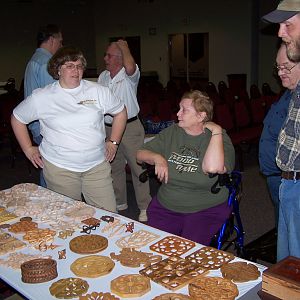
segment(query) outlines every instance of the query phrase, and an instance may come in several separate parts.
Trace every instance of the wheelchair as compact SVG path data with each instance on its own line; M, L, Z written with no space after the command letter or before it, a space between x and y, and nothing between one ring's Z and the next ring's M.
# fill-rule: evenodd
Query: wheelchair
M218 174L210 175L210 177L214 177L218 176L217 180L211 188L211 193L219 193L220 188L216 186L226 186L229 191L228 202L228 206L232 207L232 211L229 217L223 224L220 229L213 237L211 241L210 246L226 251L230 247L234 244L234 249L238 257L245 257L244 242L244 231L240 215L239 207L239 203L241 196L241 173L237 171L234 171L229 174Z
M211 188L211 191L214 195L220 191L220 186L226 186L229 191L228 201L228 205L232 207L232 211L229 217L223 224L219 230L212 238L210 245L215 248L226 251L233 245L236 252L236 256L245 257L244 242L244 234L245 234L242 223L239 210L239 203L241 196L241 173L237 171L234 171L229 174L210 174L209 176L212 178L216 177L216 181ZM154 166L151 166L143 162L142 167L145 171L140 174L139 179L142 182L146 182L150 178L155 177Z

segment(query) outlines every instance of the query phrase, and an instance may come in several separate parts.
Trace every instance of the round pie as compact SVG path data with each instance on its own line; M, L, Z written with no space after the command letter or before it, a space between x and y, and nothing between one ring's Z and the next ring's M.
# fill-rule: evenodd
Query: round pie
M194 299L201 300L234 300L236 296L238 296L239 292L236 285L229 280L219 277L202 277L200 276L194 280L189 284L188 288L190 296Z
M92 256L88 256L80 258L76 260L71 264L70 268L73 273L77 276L82 277L94 278L102 276L110 273L116 264L109 257L97 255L90 255Z
M107 238L104 237L99 235L95 235L91 234L92 235L84 235L78 236L72 239L69 244L70 250L78 254L92 254L97 253L107 248L108 246L108 242Z

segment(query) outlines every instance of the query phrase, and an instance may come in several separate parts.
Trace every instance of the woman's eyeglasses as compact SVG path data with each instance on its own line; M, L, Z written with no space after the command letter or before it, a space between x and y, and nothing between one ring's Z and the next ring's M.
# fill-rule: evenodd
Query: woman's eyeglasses
M69 63L68 64L64 64L65 68L68 70L72 71L76 69L79 71L83 71L85 68L82 64L74 65L76 64Z

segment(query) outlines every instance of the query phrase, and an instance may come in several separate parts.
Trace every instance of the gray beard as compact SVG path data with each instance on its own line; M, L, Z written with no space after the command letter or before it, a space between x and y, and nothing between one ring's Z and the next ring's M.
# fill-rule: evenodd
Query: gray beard
M300 41L297 41L296 44L296 49L294 49L290 50L288 47L290 45L287 45L287 57L290 58L288 59L294 62L300 62Z

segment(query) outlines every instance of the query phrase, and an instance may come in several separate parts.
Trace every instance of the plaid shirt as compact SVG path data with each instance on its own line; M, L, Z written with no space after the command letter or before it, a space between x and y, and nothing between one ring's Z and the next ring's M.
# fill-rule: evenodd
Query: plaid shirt
M277 145L277 151L276 162L279 168L283 171L300 171L300 82L294 92L289 106L288 115L281 130L279 134Z

